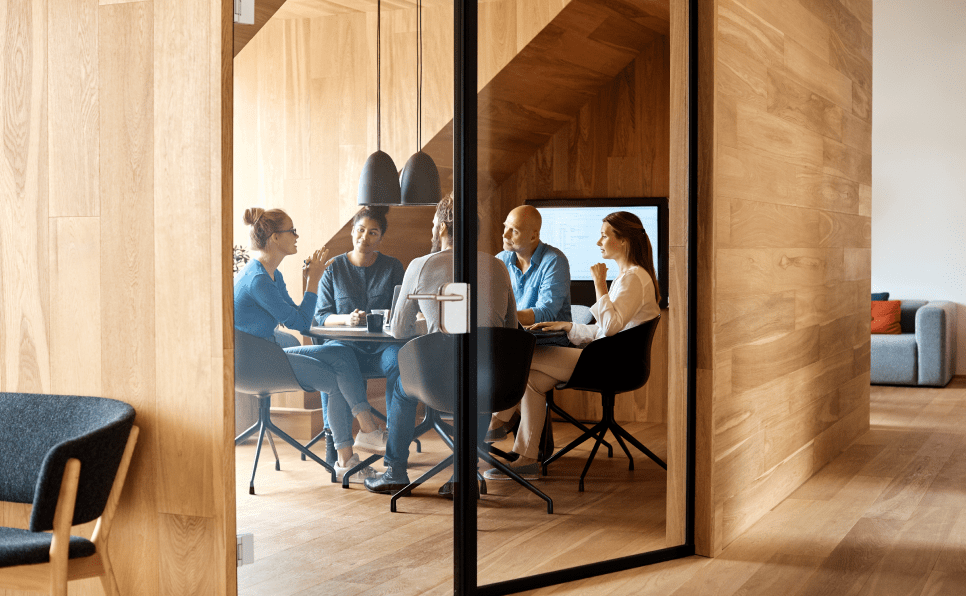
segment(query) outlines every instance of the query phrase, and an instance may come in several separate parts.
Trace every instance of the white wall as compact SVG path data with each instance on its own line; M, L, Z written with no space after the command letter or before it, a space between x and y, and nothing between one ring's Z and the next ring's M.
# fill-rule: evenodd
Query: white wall
M958 303L958 349L957 374L966 374L966 0L874 0L873 28L873 132L872 239L871 269L872 291L889 291L892 299L945 299Z

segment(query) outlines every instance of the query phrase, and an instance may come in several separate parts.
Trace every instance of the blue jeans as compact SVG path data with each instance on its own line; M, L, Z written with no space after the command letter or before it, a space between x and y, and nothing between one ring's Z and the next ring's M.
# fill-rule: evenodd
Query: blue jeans
M387 380L387 387L386 391L387 409L390 401L391 388L395 385L399 375L398 362L398 353L403 344L391 343L380 343L370 352L365 349L366 344L358 342L342 342L330 340L319 347L337 349L344 358L354 358L355 366L358 371L358 378L365 393L365 380L362 376L362 370L384 376ZM330 408L328 395L322 392L321 397L325 423L332 431L336 449L342 448L336 438L334 428L348 425L351 429L352 419L352 414L343 408Z
M297 379L304 387L329 394L325 404L329 417L329 427L332 431L335 448L340 449L353 446L352 425L354 417L371 409L366 396L365 383L360 373L358 363L352 351L343 346L312 345L298 347L284 348Z

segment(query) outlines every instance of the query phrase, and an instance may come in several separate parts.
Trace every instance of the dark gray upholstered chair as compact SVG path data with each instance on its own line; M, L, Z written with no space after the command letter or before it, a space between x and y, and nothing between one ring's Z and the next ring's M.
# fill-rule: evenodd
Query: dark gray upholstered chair
M592 438L596 440L579 480L579 490L584 491L584 480L607 431L611 432L629 459L629 469L634 470L634 462L625 442L630 443L664 469L668 469L666 463L635 438L615 420L614 411L616 394L635 390L645 385L649 377L651 348L656 329L661 319L660 314L650 321L608 337L595 340L584 348L569 380L556 386L557 389L575 389L601 393L603 415L601 421L542 463L543 473L546 474L547 466L584 442Z
M44 592L57 596L66 596L68 580L99 577L106 594L113 596L119 594L107 548L108 536L138 434L138 428L134 425L135 411L130 405L116 400L93 397L0 393L0 501L32 505L28 529L0 527L0 588ZM71 527L97 520L91 540L71 535Z
M535 337L525 330L517 329L480 327L477 331L477 387L479 414L490 414L508 409L519 403L525 391L535 344ZM436 412L449 415L454 412L456 391L453 361L457 336L440 333L433 333L412 339L399 352L400 379L407 394L417 399ZM481 436L477 451L478 456L547 502L547 514L554 512L552 499L493 457L484 446ZM453 463L454 458L452 454L392 496L391 511L395 512L398 499L411 493L415 488ZM435 417L437 432L445 438L452 430ZM485 494L485 484L480 491Z
M302 454L323 466L329 472L333 483L338 480L334 468L276 426L271 419L271 395L279 393L311 390L300 385L284 351L278 344L243 332L235 328L235 391L250 395L258 401L259 418L255 423L236 437L235 441L236 445L258 431L258 441L250 481L249 494L255 495L254 480L263 441L267 433L275 459L275 469L280 471L280 462L272 437L273 433L296 449Z

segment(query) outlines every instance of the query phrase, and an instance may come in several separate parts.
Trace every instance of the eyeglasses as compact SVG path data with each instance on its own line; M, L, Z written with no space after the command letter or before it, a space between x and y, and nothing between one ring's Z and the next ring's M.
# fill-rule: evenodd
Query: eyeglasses
M280 234L290 232L297 236L298 235L295 227L290 229L277 231L276 233Z

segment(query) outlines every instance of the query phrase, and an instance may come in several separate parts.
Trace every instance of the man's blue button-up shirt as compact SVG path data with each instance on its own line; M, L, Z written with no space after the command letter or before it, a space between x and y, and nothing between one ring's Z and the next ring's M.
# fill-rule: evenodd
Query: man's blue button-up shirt
M506 266L509 273L518 310L533 309L535 322L558 321L571 321L570 272L568 259L561 250L541 242L532 256L530 266L524 274L517 265L517 254L511 251L502 251L497 256Z

